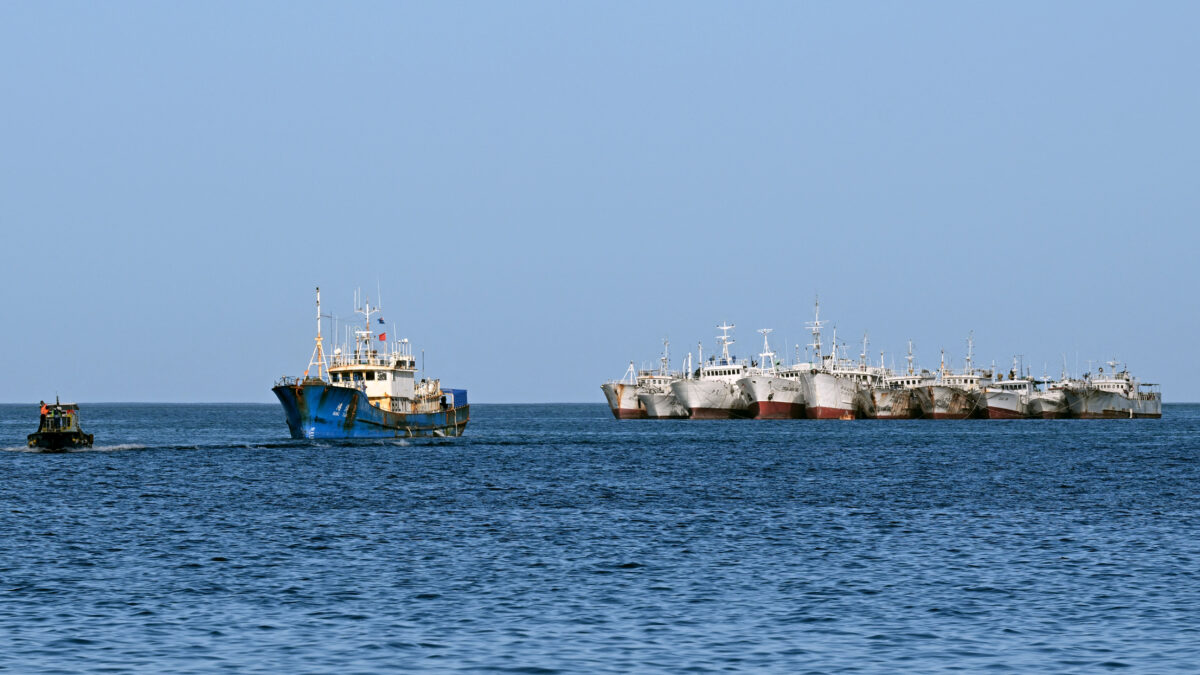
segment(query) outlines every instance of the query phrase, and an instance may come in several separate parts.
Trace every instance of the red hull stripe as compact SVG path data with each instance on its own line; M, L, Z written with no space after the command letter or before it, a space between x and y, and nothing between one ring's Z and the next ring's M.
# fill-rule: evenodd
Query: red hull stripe
M752 417L756 419L801 419L806 417L804 404L769 401L759 401L751 403L749 410Z
M988 417L991 419L1024 419L1026 416L1014 411L996 407L987 407Z
M854 415L852 410L827 407L807 407L806 410L808 419L839 419L847 415Z
M968 413L933 413L932 418L936 420L956 420L967 419L969 415Z
M611 410L617 419L641 419L646 417L646 414L644 410L636 409L628 409L619 408Z

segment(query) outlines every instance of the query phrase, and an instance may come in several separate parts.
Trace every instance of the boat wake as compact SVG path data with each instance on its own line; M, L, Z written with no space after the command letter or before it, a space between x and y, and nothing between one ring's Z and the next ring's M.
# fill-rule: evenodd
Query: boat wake
M140 444L131 444L121 444L102 446L97 445L89 448L84 448L77 450L83 452L108 452L130 450L142 450L147 448L147 446Z
M25 446L0 446L0 452L19 452L49 454L58 454L92 452L111 452L137 450L174 450L178 451L219 450L233 448L249 450L276 450L318 448L343 448L396 447L454 445L444 439L326 439L317 441L288 439L276 442L245 442L238 444L219 443L215 444L175 444L159 446L149 446L137 443L127 443L50 451L40 448L32 448Z
M146 448L147 446L139 444L116 444L118 445L97 446L82 448L65 449L56 451L51 451L41 448L33 448L26 446L21 446L1 447L0 451L15 452L22 452L42 454L61 454L91 452L109 452L129 450L141 450Z

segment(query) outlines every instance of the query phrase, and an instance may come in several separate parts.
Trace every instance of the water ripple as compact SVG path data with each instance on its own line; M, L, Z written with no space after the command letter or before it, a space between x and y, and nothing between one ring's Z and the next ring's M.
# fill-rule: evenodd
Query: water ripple
M519 672L752 671L888 673L902 671L1190 672L1200 660L1195 609L1200 598L1200 407L1170 405L1163 420L855 424L614 421L602 406L476 406L468 436L449 442L306 442L287 439L275 406L95 406L85 406L85 426L105 451L56 454L25 453L28 407L0 406L0 446L6 484L0 498L0 666L19 672L235 671L240 672L442 670Z

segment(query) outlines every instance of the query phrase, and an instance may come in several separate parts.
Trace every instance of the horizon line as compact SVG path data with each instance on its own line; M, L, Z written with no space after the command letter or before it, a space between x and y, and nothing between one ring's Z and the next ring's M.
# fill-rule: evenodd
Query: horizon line
M112 404L135 405L278 405L278 402L265 401L91 401L73 400L66 403L79 404ZM469 405L607 405L605 401L550 401L528 402L503 402L489 401L472 403ZM1163 401L1162 405L1198 405L1200 401ZM0 402L0 405L37 405L32 403L23 401L15 402Z

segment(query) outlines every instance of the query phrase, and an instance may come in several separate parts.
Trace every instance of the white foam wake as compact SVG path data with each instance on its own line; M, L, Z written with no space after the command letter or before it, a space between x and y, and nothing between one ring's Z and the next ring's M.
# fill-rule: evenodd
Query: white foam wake
M94 446L87 448L75 448L58 451L48 451L42 448L33 448L26 446L12 446L0 448L0 451L40 453L55 453L86 452L104 452L145 449L146 445L136 444L116 444L118 445Z

